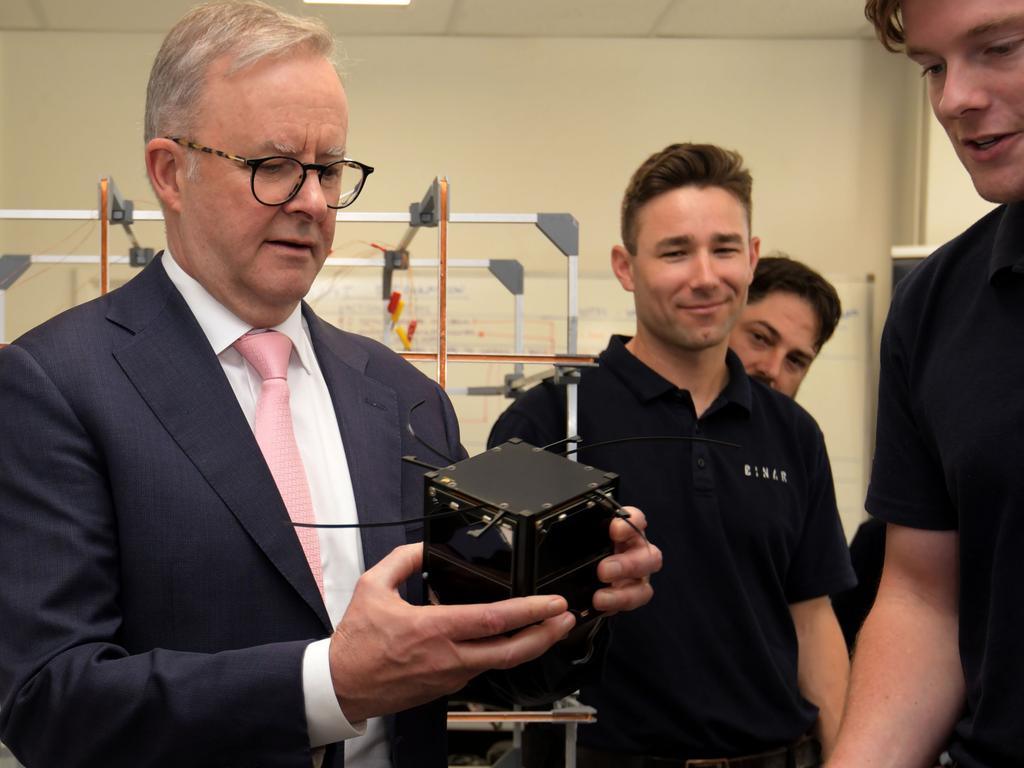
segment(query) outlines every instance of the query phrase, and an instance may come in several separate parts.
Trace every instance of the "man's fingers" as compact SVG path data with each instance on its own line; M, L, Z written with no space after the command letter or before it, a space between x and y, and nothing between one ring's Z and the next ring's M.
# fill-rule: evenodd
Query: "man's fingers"
M646 518L640 509L630 506L622 507L629 515L628 519L616 518L612 520L609 532L610 538L617 544L627 544L634 545L647 543L639 532L645 531L647 524ZM634 537L637 541L633 542Z
M503 636L459 643L459 656L468 667L479 669L509 669L541 656L570 631L575 623L575 617L570 613L566 612L521 630L509 637Z
M615 553L598 563L597 573L599 580L612 586L595 591L593 602L595 609L608 613L630 610L643 606L652 599L653 593L649 580L650 576L660 570L663 562L661 550L647 541L643 533L647 526L646 518L640 510L634 507L624 507L629 514L628 520L613 519L609 534L615 545Z
M598 577L601 581L609 584L626 579L644 579L657 572L661 569L663 562L661 550L653 545L645 546L622 551L603 559L598 565L597 572Z
M477 640L497 636L555 618L564 617L568 607L564 598L553 595L540 595L528 597L516 598L485 604L428 606L430 619L442 634L454 641Z
M423 544L408 544L397 547L364 574L364 578L368 578L386 585L391 588L396 588L422 569Z
M617 583L614 587L598 590L593 597L593 606L597 610L608 614L636 609L644 605L650 601L654 592L648 580L644 579Z

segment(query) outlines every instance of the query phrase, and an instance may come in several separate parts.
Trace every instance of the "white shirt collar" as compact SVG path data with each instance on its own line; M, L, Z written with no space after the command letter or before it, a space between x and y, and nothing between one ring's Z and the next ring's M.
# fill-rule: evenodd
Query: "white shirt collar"
M231 312L212 296L201 284L182 269L168 249L161 261L169 278L182 295L215 352L219 356L228 349L232 349L232 344L243 335L254 329ZM313 353L300 303L285 321L269 330L276 330L288 336L291 340L299 361L307 372L311 372Z

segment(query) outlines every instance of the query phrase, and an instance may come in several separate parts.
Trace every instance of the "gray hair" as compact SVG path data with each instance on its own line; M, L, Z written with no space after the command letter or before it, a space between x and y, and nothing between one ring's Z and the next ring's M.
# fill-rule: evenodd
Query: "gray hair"
M157 136L189 134L194 123L207 73L211 64L223 55L234 55L228 73L233 73L267 58L284 56L298 50L321 55L334 64L335 49L333 37L321 19L295 16L282 12L259 0L227 0L203 4L190 10L168 33L153 64L147 89L144 138L147 143Z

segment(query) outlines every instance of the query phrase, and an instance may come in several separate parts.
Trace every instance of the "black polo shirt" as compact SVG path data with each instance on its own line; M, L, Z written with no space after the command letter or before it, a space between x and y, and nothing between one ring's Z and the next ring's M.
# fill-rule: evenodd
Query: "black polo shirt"
M867 502L869 513L892 523L923 529L959 531L960 552L960 650L967 686L967 707L956 728L951 754L966 768L1019 765L1024 758L1024 651L1020 646L1024 622L1024 555L1024 353L1013 351L1024 331L1024 204L996 209L917 267L896 289L883 336L876 450Z
M800 695L797 684L797 641L789 604L847 589L855 583L836 508L833 483L822 435L812 418L791 400L748 378L737 356L728 352L729 384L699 420L690 396L644 365L625 348L625 337L614 337L595 368L584 370L579 388L579 433L585 443L639 436L698 436L737 443L739 447L680 441L631 442L581 451L580 460L621 475L620 501L640 507L649 518L649 537L664 553L664 570L654 577L655 597L645 608L616 616L601 686L584 687L581 698L598 709L598 723L580 729L580 742L604 750L682 758L752 754L794 741L816 722L817 709ZM502 416L491 432L491 445L516 436L541 446L564 437L564 394L544 384L528 392Z

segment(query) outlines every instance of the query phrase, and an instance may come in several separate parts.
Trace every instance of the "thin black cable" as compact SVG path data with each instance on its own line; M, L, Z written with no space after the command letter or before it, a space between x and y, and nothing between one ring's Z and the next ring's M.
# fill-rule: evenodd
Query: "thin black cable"
M297 528L313 528L336 529L389 527L416 523L482 509L485 504L463 509L434 513L430 515L387 522L338 524L289 522L291 526ZM704 442L733 447L740 447L738 444L706 438L685 436L650 436L624 438L585 445L558 455L565 456L583 449L618 443L645 440L679 440ZM629 519L629 514L622 505L612 497L597 493L592 496L598 500L609 503L614 507L616 517L623 520L651 546L645 533L634 525ZM416 435L410 421L406 425L411 436L434 453L443 457L448 458L444 453L435 449ZM402 460L436 471L442 468L422 462L413 456L403 456ZM495 524L503 516L504 510L484 526L482 533ZM578 435L552 443L550 447L562 443L580 439ZM410 408L410 417L413 410L426 402L422 400Z
M553 447L557 446L564 443L573 442L579 442L583 439L579 435L575 435L551 443L547 445L541 447L542 450L549 450Z
M640 529L629 520L630 514L614 497L605 495L600 493L596 493L591 496L597 499L601 502L609 502L613 507L613 513L617 518L622 520L631 528L642 537L646 544L650 548L651 544L644 531Z
M557 455L565 456L585 450L597 447L621 443L643 441L677 441L700 442L736 448L743 447L735 443L715 439L692 436L670 435L661 435L659 436L643 436L627 437L593 443L588 443L558 454Z
M435 471L440 470L441 467L432 465L422 461L411 455L402 456L402 461L420 466Z
M423 517L403 519L395 521L337 524L289 522L292 527L301 528L313 528L336 529L389 527L422 522L456 515L485 508L481 505L455 510L450 510L434 513Z

